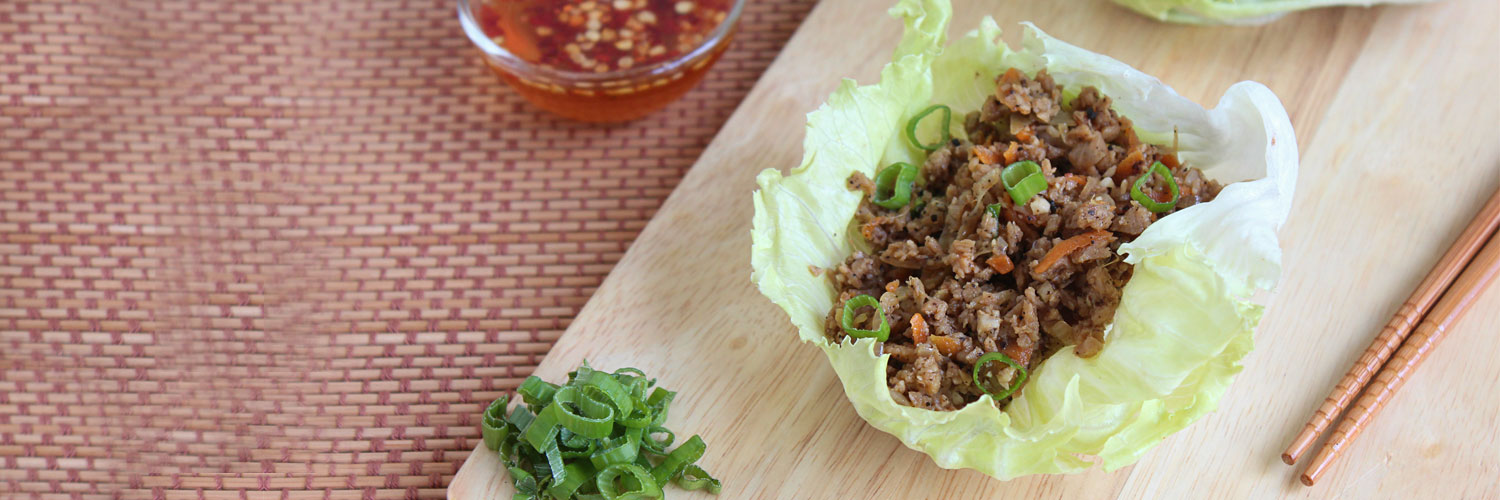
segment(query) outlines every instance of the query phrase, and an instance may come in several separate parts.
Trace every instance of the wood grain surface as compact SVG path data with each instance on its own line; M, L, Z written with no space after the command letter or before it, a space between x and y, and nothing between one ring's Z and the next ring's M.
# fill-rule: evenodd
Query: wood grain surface
M784 313L762 297L749 281L751 194L755 174L765 167L791 168L800 158L804 119L846 75L871 83L899 38L899 24L864 0L829 0L818 6L538 369L538 375L556 380L585 358L600 367L638 366L680 392L669 423L682 436L700 433L710 446L701 464L724 481L724 498L1497 498L1500 489L1500 292L1490 290L1317 487L1302 487L1278 454L1500 181L1500 1L1454 0L1419 6L1326 9L1297 13L1260 28L1178 27L1154 22L1099 0L1063 2L959 0L955 6L953 35L972 29L985 14L996 16L1012 45L1020 38L1017 22L1029 20L1060 39L1115 57L1163 80L1189 98L1212 105L1232 82L1259 80L1282 97L1297 132L1303 158L1293 216L1283 231L1284 278L1256 335L1257 345L1217 411L1161 443L1134 466L1115 471L997 481L972 471L947 471L859 419L817 348L800 344ZM508 498L509 485L491 452L475 452L449 487L450 498Z

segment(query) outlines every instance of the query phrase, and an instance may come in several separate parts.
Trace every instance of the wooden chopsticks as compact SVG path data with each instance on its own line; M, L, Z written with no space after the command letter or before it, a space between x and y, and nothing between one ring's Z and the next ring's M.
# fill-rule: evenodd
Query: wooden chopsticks
M1445 334L1449 326L1460 318L1485 288L1500 272L1500 238L1491 238L1500 222L1500 191L1498 189L1445 254L1334 389L1282 456L1284 463L1293 464L1361 390L1365 391L1300 478L1305 485L1312 485L1338 455L1359 433L1372 416L1383 406ZM1373 376L1375 384L1365 388Z

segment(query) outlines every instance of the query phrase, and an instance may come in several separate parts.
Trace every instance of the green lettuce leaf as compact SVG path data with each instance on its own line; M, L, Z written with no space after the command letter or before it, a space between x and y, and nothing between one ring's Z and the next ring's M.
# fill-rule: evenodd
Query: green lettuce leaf
M1260 24L1274 20L1287 13L1300 10L1322 7L1346 5L1351 6L1369 6L1380 3L1420 3L1434 0L1113 0L1117 3L1157 20L1180 23L1199 24Z
M1001 479L1029 474L1077 472L1099 462L1108 471L1134 462L1157 442L1212 410L1253 344L1251 335L1262 314L1257 292L1274 289L1281 269L1277 232L1289 213L1296 178L1297 148L1289 120L1277 97L1259 83L1243 82L1230 87L1214 110L1203 109L1157 80L1113 59L1061 42L1027 23L1020 51L999 43L1000 29L991 18L944 50L949 5L940 0L902 0L890 13L906 22L906 33L877 85L859 86L847 79L808 120L803 161L786 176L771 168L759 174L752 234L752 278L764 295L785 310L803 340L822 347L854 407L865 420L948 468L971 468ZM843 183L856 170L871 176L879 165L922 158L900 135L905 120L934 101L954 107L953 131L961 130L962 115L979 107L994 87L994 77L1012 66L1031 74L1045 67L1058 83L1072 90L1091 84L1113 98L1116 109L1133 120L1142 139L1162 144L1178 139L1183 160L1222 182L1231 182L1213 202L1196 205L1159 220L1122 250L1136 267L1101 352L1092 359L1078 358L1069 347L1044 361L1011 404L999 410L987 396L957 412L937 412L898 405L891 397L885 381L886 355L876 355L872 339L832 344L823 333L823 322L836 297L830 280L810 268L834 268L862 244L851 224L861 196Z

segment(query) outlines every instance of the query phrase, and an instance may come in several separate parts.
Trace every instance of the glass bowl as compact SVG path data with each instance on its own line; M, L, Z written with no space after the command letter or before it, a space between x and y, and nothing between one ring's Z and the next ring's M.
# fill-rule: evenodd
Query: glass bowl
M619 122L637 119L660 109L682 96L697 84L727 48L736 30L746 0L734 0L722 21L695 47L674 58L636 67L603 72L571 71L529 62L507 50L489 37L476 16L475 8L488 0L457 0L458 15L464 33L481 52L484 63L526 100L541 108L567 118L588 122ZM612 0L594 0L601 3ZM556 2L560 8L565 2Z

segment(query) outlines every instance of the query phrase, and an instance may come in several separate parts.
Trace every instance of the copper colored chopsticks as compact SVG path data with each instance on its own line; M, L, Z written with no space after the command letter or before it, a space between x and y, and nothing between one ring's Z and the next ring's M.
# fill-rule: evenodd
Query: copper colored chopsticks
M1374 376L1377 384L1367 390L1302 477L1303 483L1311 485L1332 460L1395 391L1436 342L1440 340L1448 325L1459 318L1500 267L1500 243L1486 243L1500 224L1500 191L1497 191L1419 285L1331 393L1281 457L1288 464L1293 464ZM1425 314L1410 342L1404 342ZM1394 354L1397 358L1381 371L1381 367ZM1482 246L1486 247L1478 259L1474 258Z
M1465 314L1470 307L1500 272L1500 238L1492 237L1489 241L1418 326L1356 402L1348 414L1339 424L1327 443L1314 458L1300 478L1305 485L1312 485L1346 446L1358 435L1374 414L1383 407L1445 335L1449 327Z

